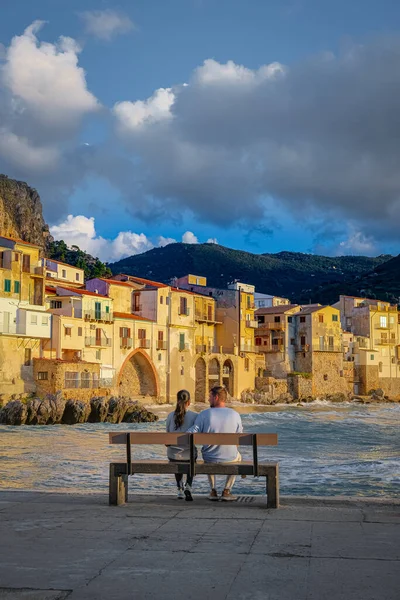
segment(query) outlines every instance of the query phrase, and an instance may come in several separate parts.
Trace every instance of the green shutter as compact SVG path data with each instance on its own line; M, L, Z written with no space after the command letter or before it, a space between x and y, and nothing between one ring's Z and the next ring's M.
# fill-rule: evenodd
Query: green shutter
M4 291L7 292L11 292L11 280L7 279L5 279L4 282Z
M14 284L14 293L19 293L20 291L20 283L19 281L15 281Z
M185 334L183 333L184 334L180 334L180 338L179 347L180 350L184 350L185 348Z
M106 313L107 313L111 312L109 311L109 307L107 304L106 309Z

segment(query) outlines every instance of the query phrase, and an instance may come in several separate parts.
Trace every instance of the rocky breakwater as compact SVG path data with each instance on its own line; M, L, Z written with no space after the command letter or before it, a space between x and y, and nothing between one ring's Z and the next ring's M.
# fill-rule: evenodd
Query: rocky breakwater
M133 423L154 422L158 420L158 416L148 410L135 401L129 398L109 397L95 397L91 399L90 403L79 400L63 400L62 393L52 395L48 394L43 398L34 397L30 398L13 398L0 409L0 424L11 425L40 425L63 424L71 425L88 422L93 423L106 422L115 423L126 422Z

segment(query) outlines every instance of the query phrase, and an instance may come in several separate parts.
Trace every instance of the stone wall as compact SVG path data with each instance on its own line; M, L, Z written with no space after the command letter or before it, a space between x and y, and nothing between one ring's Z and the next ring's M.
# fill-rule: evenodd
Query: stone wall
M61 390L65 399L73 399L89 401L93 395L107 395L109 391L97 387L93 388L93 374L97 375L97 381L100 377L100 364L96 363L89 363L81 361L67 361L52 359L36 358L33 362L33 375L36 386L36 393L41 396L49 393L54 394ZM75 372L79 373L79 383L81 380L81 375L84 371L90 374L90 387L84 388L80 387L68 388L65 387L65 372ZM47 373L47 379L39 379L39 373Z
M150 363L150 359L146 358L141 352L136 352L129 360L125 362L122 368L119 379L119 395L133 398L146 396L157 397L157 383L155 374Z
M369 388L372 389L377 389L379 388L383 390L385 395L392 399L400 399L400 378L379 378L379 385L375 388Z
M288 392L292 395L294 399L300 400L304 398L311 397L313 393L313 389L312 376L306 378L300 375L289 375L288 378Z
M288 379L276 379L272 377L255 377L255 389L258 391L270 391L274 397L278 397L282 394L288 393Z
M379 369L378 365L356 365L355 370L355 380L358 381L358 393L361 395L368 395L371 390L380 388L381 386L379 375Z
M342 353L328 352L313 352L312 366L313 382L312 388L314 397L322 396L327 394L340 393L348 394L348 386L346 378L344 376L343 361L343 357Z

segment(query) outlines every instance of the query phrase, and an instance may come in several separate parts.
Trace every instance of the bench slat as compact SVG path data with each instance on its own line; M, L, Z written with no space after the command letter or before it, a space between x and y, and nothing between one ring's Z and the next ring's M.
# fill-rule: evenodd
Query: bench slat
M145 432L109 432L109 444L121 444L126 445L129 433L131 445L168 445L189 446L191 434L185 433ZM222 433L197 433L193 435L194 444L205 445L234 445L253 446L253 436L256 435L257 442L257 446L276 446L278 443L278 435L273 433L269 434L261 433L254 434L244 433L240 434Z
M142 474L170 474L179 473L188 474L190 467L190 462L164 462L149 460L132 461L131 474L139 473ZM195 466L195 475L209 474L228 475L248 475L252 476L254 473L254 464L250 461L244 461L240 463L206 463L199 461ZM277 469L277 463L271 462L269 463L259 463L259 475L267 475ZM117 473L124 475L126 472L126 463L113 463Z
M109 432L109 444L122 444L126 445L128 433L130 436L131 445L168 445L189 446L189 434L185 433L148 432Z

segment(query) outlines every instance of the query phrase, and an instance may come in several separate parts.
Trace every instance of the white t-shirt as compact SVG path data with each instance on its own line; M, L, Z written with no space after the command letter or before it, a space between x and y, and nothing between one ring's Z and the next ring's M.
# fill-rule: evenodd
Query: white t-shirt
M190 432L197 433L242 433L243 429L240 415L234 409L223 407L216 407L207 409L198 414L194 424L190 429ZM205 462L232 462L236 460L238 454L238 450L236 446L221 446L217 445L213 446L209 445L202 446L202 455Z
M171 433L178 432L185 432L191 427L192 427L198 415L192 411L187 411L185 415L182 425L176 429L174 419L176 413L172 412L168 415L166 425L166 431ZM168 446L167 451L167 455L169 459L176 460L190 460L189 446Z

